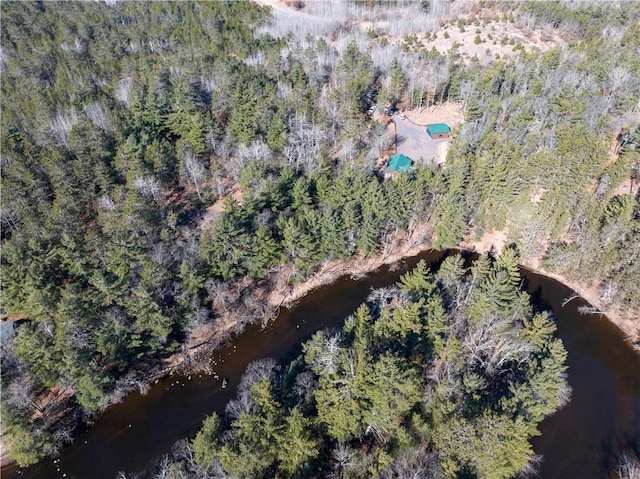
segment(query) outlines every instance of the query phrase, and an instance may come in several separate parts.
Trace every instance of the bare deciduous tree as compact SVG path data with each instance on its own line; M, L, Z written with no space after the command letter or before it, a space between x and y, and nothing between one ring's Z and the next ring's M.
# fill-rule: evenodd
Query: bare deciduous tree
M192 182L195 188L199 199L202 200L201 191L201 183L205 181L207 177L207 171L202 162L191 152L187 150L183 152L182 165L181 172L183 177L189 181Z
M164 479L175 478L171 473L171 467L174 463L171 458L167 455L163 455L156 465L154 469L154 479Z
M356 455L356 452L347 443L339 442L334 448L331 455L335 462L334 476L339 478L346 477L346 471L353 465L352 460Z
M231 290L228 283L219 281L209 278L205 283L205 287L215 308L222 311L226 311L232 303L238 299L238 294Z
M141 194L151 199L156 200L162 191L160 182L154 177L150 175L146 176L140 176L136 177L134 181L134 185L137 191Z
M107 195L103 195L105 196L101 196L98 200L98 205L103 209L107 211L111 211L115 209L115 204L113 200Z
M483 316L479 323L470 325L462 342L462 349L466 359L467 365L471 366L475 365L479 366L489 375L499 374L502 370L513 362L522 363L527 361L534 349L530 342L517 340L510 318L502 318L495 314Z
M635 458L630 455L632 453L624 452L620 458L618 464L616 471L620 479L640 479L640 458L636 456Z
M251 398L251 388L254 383L267 379L273 380L278 369L278 365L274 358L266 358L255 361L249 364L238 386L236 399L230 401L225 409L227 414L234 418L238 418L242 413L251 411L253 407L253 402Z
M335 334L325 338L321 352L314 359L313 365L317 370L320 375L333 374L336 372L338 356L340 350L341 334Z
M250 146L240 145L238 149L238 155L243 165L253 160L257 161L258 163L265 164L272 158L272 152L266 143L261 140L255 140Z
M10 232L17 229L19 224L19 219L17 215L10 209L0 207L0 223L2 226L3 231Z
M68 136L72 128L78 121L77 115L73 112L58 112L52 121L51 120L50 131L59 144L67 148L69 148Z
M395 459L393 463L380 474L381 479L440 479L444 478L444 474L439 464L437 454L428 452L420 449L406 452L399 457Z
M318 160L324 135L320 127L306 120L305 115L296 115L289 121L289 127L290 133L288 137L289 141L288 145L285 147L284 152L288 160L298 171L303 170L312 171L318 167Z
M108 122L105 110L102 107L99 103L94 101L94 102L84 106L84 111L87 117L95 126L104 130L108 130Z
M123 79L118 82L114 92L114 96L115 96L117 100L126 105L130 104L129 103L132 83L132 78L128 77Z
M55 337L54 336L55 330L55 325L46 320L41 322L38 325L38 329L51 338Z
M618 292L618 286L611 281L606 281L603 286L600 295L600 299L604 305L610 304L616 296Z
M71 331L69 335L69 339L72 344L81 349L85 349L89 348L92 344L92 338L90 332L85 328L78 325L72 324L76 321L71 320L67 325L67 326Z
M296 376L294 388L293 389L295 394L301 399L307 399L310 395L317 387L317 383L315 379L315 375L310 371L304 371Z
M19 409L27 408L42 413L43 409L36 403L34 394L35 390L35 386L33 380L26 374L20 374L17 378L10 382L7 386L3 388L3 402Z

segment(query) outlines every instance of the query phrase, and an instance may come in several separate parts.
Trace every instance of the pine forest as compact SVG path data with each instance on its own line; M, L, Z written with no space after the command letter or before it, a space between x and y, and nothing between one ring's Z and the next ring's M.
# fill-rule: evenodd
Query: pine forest
M25 466L59 453L88 421L162 373L159 368L209 334L214 349L252 323L268 323L279 305L265 298L304 285L330 265L377 264L404 251L459 248L480 253L474 262L452 254L435 270L422 263L395 286L375 290L339 330L319 331L303 345L303 353L288 364L266 359L250 365L224 415L210 415L162 477L341 477L508 478L537 469L530 442L540 422L570 400L564 350L552 315L534 304L521 286L518 265L551 275L591 295L592 310L608 314L640 350L640 8L638 2L524 2L407 0L243 1L136 2L132 1L58 2L8 1L0 2L1 188L2 444L7 457ZM411 167L388 179L389 158L414 146L411 127L432 152L413 155ZM448 111L449 139L431 140L423 128Z

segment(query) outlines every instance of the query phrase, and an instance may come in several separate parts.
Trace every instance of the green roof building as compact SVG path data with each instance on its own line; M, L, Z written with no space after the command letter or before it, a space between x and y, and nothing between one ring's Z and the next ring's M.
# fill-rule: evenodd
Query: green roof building
M431 139L437 139L448 138L451 131L448 125L444 123L438 123L432 124L427 125L426 132Z
M384 178L393 178L397 174L404 171L408 170L414 162L410 158L402 154L398 154L391 156L388 160L388 165L384 172Z

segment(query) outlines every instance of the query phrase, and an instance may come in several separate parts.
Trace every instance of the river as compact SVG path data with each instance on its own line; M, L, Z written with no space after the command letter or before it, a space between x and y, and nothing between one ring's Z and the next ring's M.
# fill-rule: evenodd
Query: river
M364 301L372 289L392 284L421 259L434 263L444 258L444 253L430 251L405 260L392 267L384 266L363 278L344 277L307 295L290 310L285 310L264 330L252 325L225 348L218 351L213 359L216 375L169 376L153 385L147 395L131 394L121 403L110 408L82 435L55 460L47 460L25 469L9 468L3 470L2 477L113 479L120 470L130 473L142 470L152 460L169 451L176 440L194 435L204 418L213 411L222 413L248 363L268 356L282 361L291 358L300 352L301 343L319 329L337 326ZM548 305L554 312L558 325L558 333L568 351L568 380L573 390L571 402L541 424L541 436L534 438L533 445L536 453L543 455L540 477L544 479L563 478L597 479L606 477L620 448L632 443L640 448L640 356L625 342L621 331L600 315L582 315L577 308L586 303L578 297L562 307L563 300L574 292L552 279L523 270L526 286L536 302ZM223 388L220 380L228 377L228 387Z

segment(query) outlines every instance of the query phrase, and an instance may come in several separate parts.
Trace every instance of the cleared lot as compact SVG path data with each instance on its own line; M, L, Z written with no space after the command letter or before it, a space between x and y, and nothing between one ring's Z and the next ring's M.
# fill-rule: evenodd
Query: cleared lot
M397 152L405 155L411 158L414 162L426 165L431 164L438 164L444 161L444 152L449 141L448 139L432 140L427 134L424 126L418 126L407 119L403 120L396 115L392 118L395 123L397 142Z
M434 123L446 123L452 130L463 121L462 105L451 102L446 102L440 105L404 111L402 113L403 118L398 115L393 116L388 128L397 134L397 152L409 157L417 163L426 165L444 163L450 144L451 139L432 140L426 133L426 125Z

